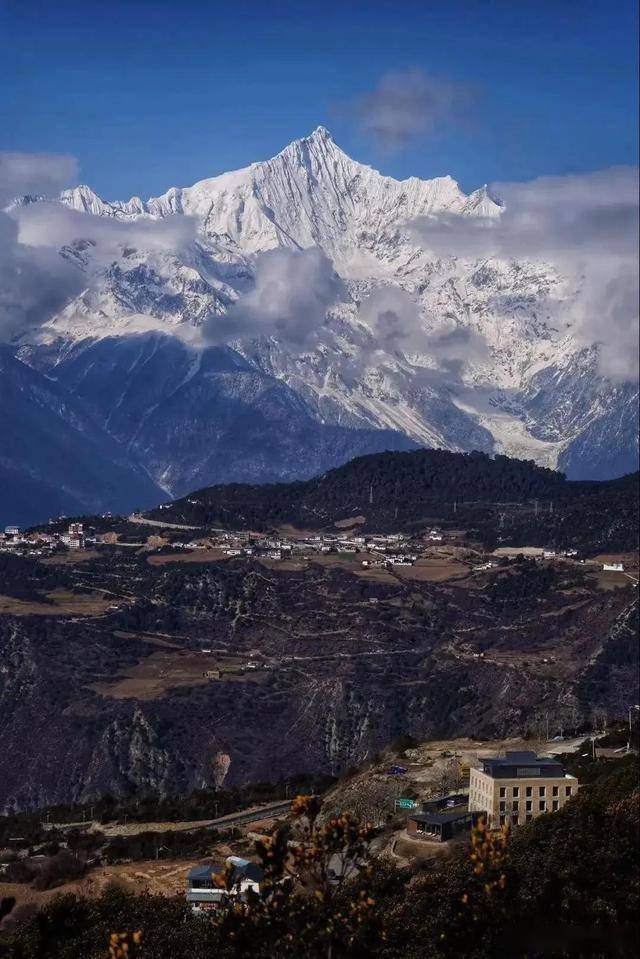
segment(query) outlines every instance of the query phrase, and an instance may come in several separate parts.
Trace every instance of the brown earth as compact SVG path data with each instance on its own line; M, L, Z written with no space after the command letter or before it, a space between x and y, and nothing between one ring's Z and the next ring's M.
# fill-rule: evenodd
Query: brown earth
M442 582L454 579L464 578L469 572L468 566L453 559L441 558L437 559L419 559L413 566L401 567L394 567L394 571L403 578L426 582Z
M188 551L181 550L174 553L156 554L147 556L147 562L154 566L159 566L177 562L182 563L218 562L233 558L226 555L222 549L212 549L208 549Z
M181 687L191 687L232 680L245 661L235 657L220 658L212 655L185 650L178 650L170 652L153 652L134 666L126 668L113 682L90 684L86 687L106 698L117 699L155 700L163 697L169 689ZM244 682L254 679L259 682L263 675L258 670L254 673L241 675ZM219 678L205 676L205 672L221 670Z
M100 615L107 611L114 603L114 599L105 597L103 593L74 593L63 590L54 590L45 595L51 600L51 604L41 602L18 599L14 597L0 595L0 614L56 616L63 615L88 616Z
M347 529L356 526L365 524L367 520L365 516L360 515L348 518L334 522L334 527L341 529Z
M64 553L60 553L53 556L45 558L39 561L46 566L72 566L98 558L101 554L95 550L75 550Z
M166 896L183 895L186 889L188 872L194 865L198 865L201 860L152 860L103 866L92 870L85 876L80 879L65 883L48 890L37 890L24 883L0 883L0 897L12 897L16 899L16 906L30 904L40 907L56 896L71 893L93 897L98 895L111 883L122 885L130 891L138 893L145 891Z

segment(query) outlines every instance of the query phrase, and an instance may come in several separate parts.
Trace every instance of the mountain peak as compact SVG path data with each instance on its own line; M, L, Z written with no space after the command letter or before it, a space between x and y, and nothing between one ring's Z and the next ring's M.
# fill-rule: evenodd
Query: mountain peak
M93 213L98 215L104 214L110 205L100 197L87 185L80 184L72 188L65 190L60 194L60 198L63 203L68 206L79 211Z
M329 142L334 142L332 135L328 129L322 125L318 125L313 131L308 139L316 140L324 142L331 141Z
M279 157L286 156L293 154L299 157L317 154L323 155L330 154L340 155L344 157L347 156L336 143L330 132L325 126L319 125L307 136L295 139L276 155Z

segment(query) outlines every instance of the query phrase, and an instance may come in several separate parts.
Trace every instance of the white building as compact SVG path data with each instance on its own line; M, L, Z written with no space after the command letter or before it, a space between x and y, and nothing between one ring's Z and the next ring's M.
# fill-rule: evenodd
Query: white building
M189 871L186 898L196 913L214 908L226 900L232 898L245 898L249 891L259 893L261 884L264 878L264 872L257 864L235 856L228 856L223 866L205 865L194 867Z
M509 752L503 757L481 759L482 768L470 768L469 811L486 813L490 827L495 828L506 823L523 824L545 813L558 811L578 792L579 784L575 777L567 773L557 759L550 757L539 757L532 751Z

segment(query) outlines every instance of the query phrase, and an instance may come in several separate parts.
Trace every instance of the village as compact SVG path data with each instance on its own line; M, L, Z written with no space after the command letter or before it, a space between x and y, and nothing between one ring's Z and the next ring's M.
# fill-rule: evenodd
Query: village
M128 519L140 527L141 535L134 543L113 533L101 533L77 521L70 522L66 531L49 531L42 529L24 532L18 525L8 525L0 536L0 552L38 557L49 556L68 550L75 552L115 546L144 549L154 562L183 558L187 561L207 561L237 558L252 558L289 567L291 561L321 560L346 562L353 570L369 571L413 568L426 570L425 563L446 555L452 561L464 557L473 572L483 572L523 556L541 562L560 561L585 565L606 573L624 573L637 583L636 564L633 558L614 556L582 558L576 549L557 550L550 547L519 546L499 547L489 553L469 549L464 543L464 531L445 531L436 527L412 536L401 532L363 535L356 530L315 533L289 530L267 534L249 531L209 530L206 535L191 539L179 538L179 529L133 514ZM141 533L145 526L156 527L146 539Z

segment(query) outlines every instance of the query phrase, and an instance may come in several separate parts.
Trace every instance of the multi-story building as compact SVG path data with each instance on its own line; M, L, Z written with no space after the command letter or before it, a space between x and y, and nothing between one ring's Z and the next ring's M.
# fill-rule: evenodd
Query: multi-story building
M83 523L75 522L69 525L68 532L65 536L62 537L63 542L71 549L83 549L85 544L85 540L83 528Z
M577 778L566 773L561 763L554 758L539 757L533 752L507 752L504 757L481 759L482 768L470 768L469 810L486 812L489 826L494 827L507 823L523 824L544 813L559 810L573 796L577 794L579 786Z

